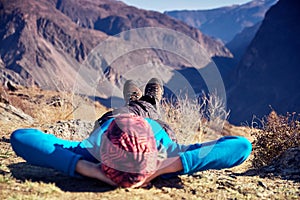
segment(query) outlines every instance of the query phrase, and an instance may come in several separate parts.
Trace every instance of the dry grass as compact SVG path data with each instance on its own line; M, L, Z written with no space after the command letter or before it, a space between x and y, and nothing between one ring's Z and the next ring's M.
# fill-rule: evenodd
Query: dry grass
M164 100L162 104L162 111L163 119L175 130L176 136L179 142L183 144L188 144L196 142L202 142L205 135L211 135L216 133L221 132L229 114L222 100L215 94L211 94L207 95L203 94L199 101L199 99L190 99L185 95L179 96L174 100Z
M29 122L20 118L13 119L0 120L0 134L5 135L10 133L14 130L19 128L34 127L40 127L43 125L56 123L58 121L64 121L73 119L77 119L84 116L86 120L94 121L96 119L108 110L106 107L85 97L74 95L72 93L55 91L46 90L42 90L39 88L27 88L21 87L17 90L12 92L0 86L0 102L10 105L14 106L15 108L20 109L26 114L30 116L34 119L34 122ZM87 110L91 110L92 114L87 112ZM89 117L85 117L86 114Z
M300 146L300 116L295 113L288 113L284 116L285 115L277 115L275 111L272 111L269 116L259 121L259 125L263 127L260 129L253 129L252 133L256 139L255 138L254 145L254 153L253 166L257 168L270 164L273 159L281 154L289 148L296 147Z
M14 92L12 92L2 88L3 97L7 102L9 104L13 106L22 110L26 114L36 119L37 123L51 122L51 120L60 119L66 119L66 113L72 109L70 104L67 99L63 98L67 94L63 94L53 91L44 91L38 88L21 88Z

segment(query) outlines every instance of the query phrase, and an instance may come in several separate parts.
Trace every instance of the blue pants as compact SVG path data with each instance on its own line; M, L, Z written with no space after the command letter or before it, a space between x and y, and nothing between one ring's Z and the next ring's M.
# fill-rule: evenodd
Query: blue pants
M165 131L161 128L159 124L152 120L147 119L153 130L157 144L163 145L166 150L168 157L174 157L179 156L182 162L183 167L183 171L169 175L186 174L191 174L195 172L210 169L216 169L229 168L241 164L250 155L252 148L251 143L246 139L242 137L232 136L223 137L218 140L206 143L187 145L181 145L176 143L171 140ZM36 129L20 129L13 132L11 136L11 144L15 152L29 163L44 167L49 167L60 171L72 176L76 176L75 168L78 160L83 159L96 163L100 163L90 152L89 147L82 145L85 142L72 141L61 139L53 135L44 133Z

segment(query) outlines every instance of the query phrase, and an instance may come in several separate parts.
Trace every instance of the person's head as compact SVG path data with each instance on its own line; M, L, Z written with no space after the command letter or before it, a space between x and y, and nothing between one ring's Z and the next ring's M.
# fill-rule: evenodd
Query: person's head
M158 152L154 135L150 126L144 118L128 114L124 114L116 117L111 123L107 131L102 136L100 149L101 165L102 170L106 176L116 183L118 186L129 187L138 183L144 180L153 173L156 169Z

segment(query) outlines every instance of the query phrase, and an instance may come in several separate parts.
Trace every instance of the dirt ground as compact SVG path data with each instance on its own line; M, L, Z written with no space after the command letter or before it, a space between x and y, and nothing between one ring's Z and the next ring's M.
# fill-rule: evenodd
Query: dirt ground
M249 161L238 167L231 169L216 171L218 170L211 170L195 174L191 176L181 176L166 180L158 178L151 183L148 187L136 189L114 188L96 180L84 178L71 178L55 170L29 165L23 159L16 156L12 150L9 142L8 135L2 135L0 143L1 150L0 157L0 199L84 199L82 198L91 199L146 199L299 199L300 193L300 186L299 182L291 180L286 180L267 174L259 174L248 169Z
M251 169L251 156L246 162L239 166L234 168L223 170L211 170L197 173L190 176L185 175L172 178L167 180L159 178L152 181L151 185L144 188L133 189L119 188L115 188L94 179L82 178L71 178L55 170L29 165L21 158L15 155L11 147L9 139L11 132L16 129L22 127L29 127L33 124L19 122L15 124L14 119L8 118L1 118L0 123L0 199L105 199L127 199L131 200L138 199L189 199L282 199L300 199L300 179L287 179L271 173L264 173ZM20 103L32 102L32 97L23 101L27 101ZM40 102L45 102L42 98ZM55 122L50 120L50 124ZM49 98L44 94L45 98ZM71 139L68 135L67 139ZM41 120L37 123L42 123ZM59 136L64 137L64 135Z

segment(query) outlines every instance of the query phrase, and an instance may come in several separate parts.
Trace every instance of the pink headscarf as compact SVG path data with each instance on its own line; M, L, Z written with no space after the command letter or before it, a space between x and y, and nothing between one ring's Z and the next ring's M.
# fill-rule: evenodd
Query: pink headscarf
M143 180L153 173L156 169L158 152L153 132L150 126L144 118L128 114L122 114L124 115L117 116L111 123L107 131L103 134L100 147L101 167L106 176L116 183L118 185L124 187L129 187Z

